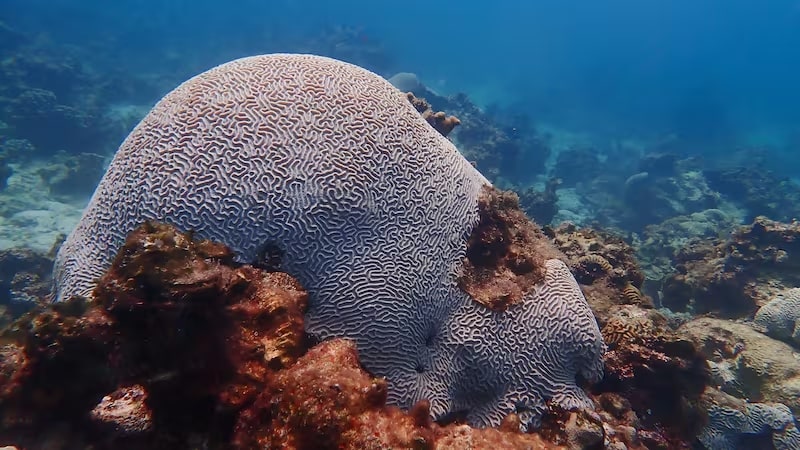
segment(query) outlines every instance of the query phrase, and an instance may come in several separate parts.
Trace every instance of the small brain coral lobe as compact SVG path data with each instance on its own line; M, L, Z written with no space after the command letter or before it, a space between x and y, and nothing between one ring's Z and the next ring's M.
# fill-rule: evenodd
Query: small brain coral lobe
M305 330L315 339L347 338L356 343L362 364L372 373L389 379L388 401L405 407L428 398L433 418L464 411L472 424L498 424L519 399L532 399L534 412L549 398L568 406L587 404L587 399L575 382L576 371L597 375L602 339L585 301L560 261L548 262L558 276L550 277L531 272L530 281L541 284L520 289L513 305L500 315L475 301L458 284L456 277L467 253L467 238L480 221L479 198L488 181L463 158L456 148L424 119L404 95L379 76L351 64L312 55L275 54L250 57L226 63L189 80L164 97L130 134L115 156L76 229L64 243L55 262L56 294L60 301L75 295L89 295L128 233L147 220L160 221L228 246L240 262L263 261L269 270L279 268L297 278L310 295ZM542 323L559 323L555 334L543 331ZM508 262L526 259L509 253ZM526 364L506 364L499 361L522 361Z

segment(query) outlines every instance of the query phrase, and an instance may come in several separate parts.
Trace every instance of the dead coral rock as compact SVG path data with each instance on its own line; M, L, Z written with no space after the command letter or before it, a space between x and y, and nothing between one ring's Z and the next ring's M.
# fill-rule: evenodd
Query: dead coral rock
M418 98L411 92L407 92L407 97L416 110L422 114L423 118L441 134L446 137L455 127L461 124L460 120L454 116L447 116L443 111L435 112L433 111L429 103L423 98Z
M144 433L152 430L152 414L146 403L147 393L142 385L134 385L120 388L108 395L103 397L101 401L90 413L91 418L100 424L111 427L114 431L125 435Z
M422 403L406 413L397 408L385 405L387 390L386 380L369 376L359 365L355 344L348 340L336 339L316 345L293 366L281 372L258 398L255 403L241 414L235 428L233 443L234 448L335 449L392 448L437 449L553 449L561 447L544 442L539 435L493 429L477 430L464 425L439 426L430 422L426 405Z
M476 301L491 309L502 310L521 301L545 276L545 261L549 259L564 259L564 256L554 249L540 229L519 209L518 196L512 192L504 192L487 186L483 191L479 200L480 222L473 230L469 240L465 260L458 280L459 286Z
M189 417L194 423L169 426L196 426L212 419L216 411L197 405L218 401L217 410L232 413L253 400L271 372L289 365L303 352L303 315L308 296L294 279L283 273L266 273L249 266L233 267L231 250L222 245L208 241L197 241L167 225L146 223L130 234L106 275L102 277L95 291L95 296L113 318L126 340L120 351L134 380L143 380L156 414L167 411L170 418Z
M63 422L78 431L61 439L66 442L113 442L117 448L190 448L196 436L212 443L227 441L237 412L252 402L275 372L292 364L305 348L302 319L308 294L288 274L264 272L252 267L232 264L232 254L226 247L206 241L197 241L167 225L147 223L130 234L108 272L100 279L93 304L77 297L33 313L14 324L5 337L15 343L0 352L0 438L29 448L42 447L41 431ZM140 386L147 395L146 405L150 410L152 431L131 441L129 426L110 416L116 407L108 402L95 409L105 394L126 386ZM82 422L89 419L94 408L96 422L102 414L111 423L119 422L120 427L98 427L88 436Z
M51 287L51 273L53 265L53 259L28 249L17 248L0 251L0 304L6 307L8 311L8 321L16 318L40 304L40 300L49 294Z
M681 250L673 262L677 273L666 279L663 288L665 306L677 311L689 310L695 313L710 313L720 317L746 317L752 315L758 307L763 306L779 289L800 285L800 223L780 223L759 216L751 225L740 227L728 240L696 241Z
M748 325L708 317L696 319L683 325L678 331L694 341L705 358L709 360L714 383L724 392L742 398L747 398L754 402L771 402L782 403L789 407L795 415L800 415L800 354L788 344L773 339L758 332Z
M603 328L604 339L609 345L609 350L605 355L605 378L593 388L598 404L610 414L612 424L634 426L639 432L639 439L668 443L665 448L681 448L691 442L700 430L698 424L704 413L698 405L698 399L710 381L709 371L704 357L690 340L682 338L667 327L666 319L654 310L644 310L632 305L616 307L616 313L611 315ZM622 396L635 414L636 420L622 418L626 413L621 405L609 401L609 392Z

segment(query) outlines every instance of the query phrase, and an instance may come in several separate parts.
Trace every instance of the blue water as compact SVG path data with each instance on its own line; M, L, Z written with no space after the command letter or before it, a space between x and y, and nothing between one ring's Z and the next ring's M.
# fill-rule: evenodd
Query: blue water
M401 2L363 1L182 1L121 1L2 0L2 18L10 26L44 33L58 43L74 45L94 54L102 72L104 62L136 72L167 72L177 80L232 58L256 53L302 50L297 42L333 26L351 26L360 30L359 41L381 43L388 61L375 69L389 75L395 70L415 72L430 86L444 93L465 91L483 105L495 103L530 112L538 121L612 134L677 133L708 144L708 151L725 151L718 146L749 142L771 146L776 151L789 151L800 142L797 105L800 99L800 3L794 0L748 1L671 1L615 0L592 2L571 0L522 2L513 0L442 2L408 0Z

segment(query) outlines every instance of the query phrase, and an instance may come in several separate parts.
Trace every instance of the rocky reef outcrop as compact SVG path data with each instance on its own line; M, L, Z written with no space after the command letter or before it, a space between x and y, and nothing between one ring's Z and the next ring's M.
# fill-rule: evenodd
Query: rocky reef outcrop
M462 424L440 425L431 422L427 402L422 402L407 412L386 405L387 381L367 374L359 365L355 343L347 340L329 340L310 349L302 329L307 295L297 281L282 272L270 272L234 263L229 248L209 241L199 241L166 225L146 223L130 234L111 267L97 285L94 302L78 297L29 313L4 332L5 345L0 350L0 440L28 449L57 441L73 446L111 445L115 448L257 448L442 448L503 448L550 449L563 448L536 435L519 433L519 422L511 415L500 429L474 429Z
M696 313L712 313L721 317L750 317L776 293L783 289L800 285L798 271L800 250L797 237L800 232L800 224L775 222L764 217L757 217L752 224L740 227L728 238L694 241L678 252L673 262L676 272L664 281L663 288L664 305L675 311L692 311Z

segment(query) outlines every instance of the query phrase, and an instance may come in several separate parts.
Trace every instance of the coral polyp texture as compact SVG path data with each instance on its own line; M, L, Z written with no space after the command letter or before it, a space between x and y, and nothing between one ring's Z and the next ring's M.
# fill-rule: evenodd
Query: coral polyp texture
M465 160L451 143L427 123L404 95L379 76L357 66L313 55L276 54L237 59L190 79L161 100L121 145L80 221L59 252L54 273L57 299L91 294L96 279L105 271L127 234L145 220L160 220L229 246L240 261L277 267L297 278L310 294L305 330L315 339L348 338L354 341L366 370L389 379L389 402L407 408L427 398L433 418L458 416L473 424L499 424L508 413L519 413L523 428L536 421L548 399L565 408L593 406L576 382L577 374L591 381L601 377L603 344L597 324L566 264L556 259L540 259L542 278L519 302L500 312L479 304L458 286L457 275L466 257L467 243L480 218L479 196L493 190L486 179Z
M800 288L792 288L782 292L759 309L754 318L753 324L756 329L776 338L791 342L796 346L800 346Z

